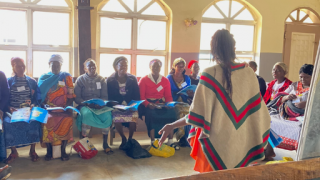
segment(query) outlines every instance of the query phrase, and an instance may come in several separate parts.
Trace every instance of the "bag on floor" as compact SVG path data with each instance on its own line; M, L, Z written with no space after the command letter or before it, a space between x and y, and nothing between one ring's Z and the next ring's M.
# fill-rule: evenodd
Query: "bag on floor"
M159 140L155 140L151 147L149 151L150 154L154 156L164 157L165 158L173 156L175 154L175 150L174 148L169 146L165 144L162 144L161 148L160 146L159 148L158 141Z
M152 157L152 156L147 150L143 149L139 143L134 139L130 139L130 141L129 139L126 145L127 146L126 151L127 156L128 156L134 159L147 158Z
M94 157L98 152L98 151L89 140L87 137L78 141L73 147L73 148L79 155L82 159L90 159Z

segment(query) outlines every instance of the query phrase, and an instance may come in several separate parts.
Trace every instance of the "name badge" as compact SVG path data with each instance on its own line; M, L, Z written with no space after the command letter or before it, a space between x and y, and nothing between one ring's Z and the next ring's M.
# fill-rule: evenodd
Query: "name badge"
M59 86L65 86L65 82L63 81L59 81L58 84L59 82Z
M18 92L24 91L25 90L25 86L20 86L22 87L17 87Z
M158 93L159 92L163 89L162 85L160 85L157 89Z
M185 88L183 87L187 86L187 84L188 83L184 82L181 84L181 88Z
M97 89L101 89L101 82L96 82L97 88Z

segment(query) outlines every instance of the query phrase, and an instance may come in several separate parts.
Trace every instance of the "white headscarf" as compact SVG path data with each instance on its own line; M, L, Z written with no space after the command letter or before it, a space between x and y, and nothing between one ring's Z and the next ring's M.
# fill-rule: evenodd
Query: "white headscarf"
M59 63L63 64L63 59L61 55L57 54L53 54L49 60L49 64L51 62L61 62Z

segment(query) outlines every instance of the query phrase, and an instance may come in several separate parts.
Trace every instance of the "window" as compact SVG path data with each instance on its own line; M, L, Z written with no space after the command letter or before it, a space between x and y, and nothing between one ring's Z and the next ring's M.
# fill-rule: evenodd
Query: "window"
M11 57L22 57L26 62L26 74L33 77L37 77L49 71L48 60L52 54L60 54L64 59L62 70L72 73L73 55L71 36L72 31L70 18L72 9L69 6L66 0L0 0L0 61L2 65L0 70L5 72L6 76L10 77L12 73L12 69L10 61Z
M316 15L311 11L308 9L299 9L295 10L290 14L286 20L286 22L303 23L319 23L320 21L317 15Z
M203 15L201 27L200 53L199 57L200 63L200 67L202 70L206 67L213 64L208 60L212 59L210 52L211 47L210 46L211 39L215 32L220 29L226 29L230 31L234 36L236 43L236 50L237 60L240 62L254 60L255 43L254 42L256 38L255 27L256 23L254 17L246 5L237 1L233 0L222 0L212 4L204 13Z
M163 10L164 6L157 0L109 0L98 12L100 21L99 25L100 35L98 39L100 45L98 52L97 61L99 61L99 71L102 76L107 77L111 75L114 71L112 64L115 58L119 56L126 56L130 64L128 71L129 72L139 77L145 76L150 73L149 62L153 59L157 58L163 62L163 67L161 73L163 75L167 74L166 63L167 65L168 37L168 20L167 13Z

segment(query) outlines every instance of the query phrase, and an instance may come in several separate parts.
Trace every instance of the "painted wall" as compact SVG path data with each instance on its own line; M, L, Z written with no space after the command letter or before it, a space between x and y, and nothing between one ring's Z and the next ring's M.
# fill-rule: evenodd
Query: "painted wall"
M271 73L271 68L274 63L282 60L284 26L285 20L292 10L301 7L309 7L316 11L320 15L320 0L270 0L266 1L258 0L247 0L246 3L248 3L259 12L262 18L261 31L261 39L259 39L260 43L257 49L258 56L256 59L260 65L260 75L268 81L272 80ZM171 59L178 57L183 57L188 61L192 59L197 59L200 47L200 37L201 27L200 25L204 9L211 3L214 1L210 0L163 0L164 3L168 5L172 12L172 29L171 50ZM95 8L95 9L91 11L92 45L93 52L95 52L96 46L96 30L97 14L96 9L98 5L103 0L91 0L91 6ZM198 25L191 27L187 29L184 24L184 18L193 18L198 20Z

